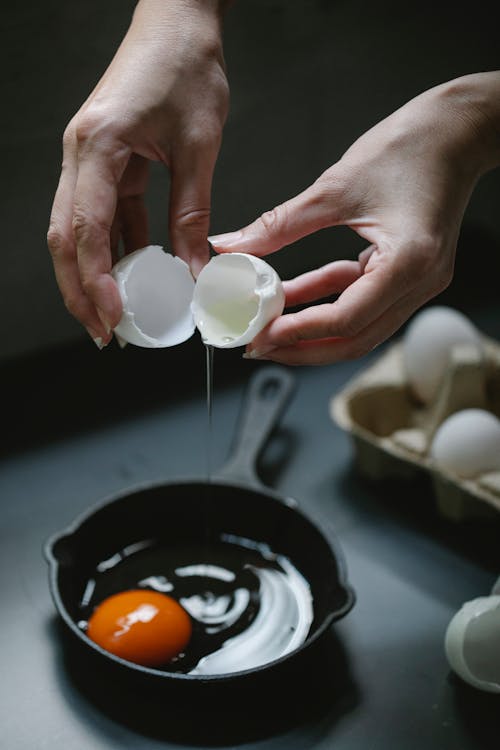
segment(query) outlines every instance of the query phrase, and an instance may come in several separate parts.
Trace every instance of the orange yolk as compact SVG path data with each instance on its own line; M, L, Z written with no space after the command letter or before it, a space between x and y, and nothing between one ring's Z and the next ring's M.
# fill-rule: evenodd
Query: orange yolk
M155 667L163 664L182 652L189 642L192 631L191 621L188 614L173 598L158 592L146 590L132 590L110 596L97 606L88 621L87 635L104 649L121 658L145 666Z

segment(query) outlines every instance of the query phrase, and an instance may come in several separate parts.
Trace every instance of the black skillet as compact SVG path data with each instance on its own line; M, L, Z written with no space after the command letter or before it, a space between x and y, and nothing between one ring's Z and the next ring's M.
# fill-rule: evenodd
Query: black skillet
M325 534L318 523L299 510L296 502L262 485L256 474L255 465L260 452L293 392L294 382L289 372L282 367L270 366L258 370L250 382L240 417L239 426L230 459L210 482L198 479L171 481L146 485L126 490L105 500L80 517L70 526L48 540L44 552L49 565L50 590L57 610L69 631L70 641L83 647L85 660L94 659L95 668L112 675L114 680L131 679L149 687L173 687L176 692L224 685L232 690L239 685L262 685L282 679L314 652L334 621L344 616L354 604L354 594L347 582L342 554L331 533ZM314 619L305 642L293 651L262 666L228 674L198 676L145 667L120 659L101 648L88 638L81 626L83 600L88 605L89 587L96 580L96 569L105 561L111 561L125 549L130 549L146 540L155 539L155 549L182 548L196 549L220 537L221 532L267 544L275 552L287 557L309 583L313 597ZM108 594L133 587L117 566L107 572Z

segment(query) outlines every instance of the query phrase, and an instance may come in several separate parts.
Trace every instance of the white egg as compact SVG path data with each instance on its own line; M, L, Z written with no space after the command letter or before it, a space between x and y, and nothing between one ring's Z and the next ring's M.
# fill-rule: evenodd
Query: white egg
M187 340L194 332L195 326L190 306L194 288L194 281L188 266L184 261L165 252L158 246L150 246L134 251L116 263L112 270L112 275L117 283L123 306L123 316L114 331L119 341L131 343L143 347L164 347L173 346Z
M229 253L213 257L200 273L195 286L192 308L195 322L205 343L220 348L232 348L248 344L267 324L283 312L285 301L285 296L282 284L275 270L267 263L260 258L251 255L239 253Z
M407 379L414 395L423 403L429 403L436 396L447 369L451 351L454 346L466 344L477 347L478 352L482 354L482 341L479 333L472 323L461 313L455 309L443 306L434 306L421 311L413 318L405 332L403 339L403 361Z
M453 414L443 421L437 430L433 438L430 451L432 458L436 464L443 469L464 478L472 478L485 473L500 470L500 420L492 413L482 409L465 409Z
M476 688L489 692L500 693L500 595L491 595L466 602L450 621L445 634L445 652L451 668L464 680Z

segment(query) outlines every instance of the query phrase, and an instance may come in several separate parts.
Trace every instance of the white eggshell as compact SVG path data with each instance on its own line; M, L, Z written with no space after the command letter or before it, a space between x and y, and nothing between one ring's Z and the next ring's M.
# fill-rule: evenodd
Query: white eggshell
M248 254L238 253L227 253L212 258L199 274L195 287L192 308L195 322L205 343L220 348L232 348L248 344L269 322L280 315L284 308L285 296L282 284L275 270L267 263L260 258Z
M465 409L451 415L442 423L435 433L431 446L430 453L436 465L445 470L464 478L472 478L482 474L500 469L500 420L492 413L482 409Z
M465 603L450 621L445 636L445 652L451 668L464 680L476 688L489 692L500 693L500 594L484 597L480 597Z
M186 262L166 252L159 246L149 246L130 253L117 262L112 270L112 275L117 283L123 306L123 316L114 331L122 341L149 348L174 346L188 339L194 332L195 326L190 307L194 288L194 281Z
M461 313L455 309L443 306L434 306L423 310L414 317L407 328L403 337L403 359L407 380L415 396L424 403L429 403L436 395L447 368L451 351L454 346L466 344L477 346L479 352L483 352L480 334L471 322Z

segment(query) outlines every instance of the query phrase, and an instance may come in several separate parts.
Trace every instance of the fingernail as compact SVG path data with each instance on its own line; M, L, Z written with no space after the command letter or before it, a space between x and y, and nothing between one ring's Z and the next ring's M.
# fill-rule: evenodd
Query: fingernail
M116 339L117 342L122 350L126 346L128 342L115 332L114 335Z
M111 334L111 326L108 321L104 312L98 308L96 308L100 320L103 325L107 335Z
M265 358L265 356L276 349L278 347L269 347L271 348L257 349L253 349L246 352L242 355L243 358L248 359L258 359Z
M98 336L91 330L87 328L86 330L99 350L102 350L105 346L106 345L103 340L102 337Z
M237 244L242 238L242 232L239 230L234 232L208 237L208 242L213 246L226 249L233 245Z

